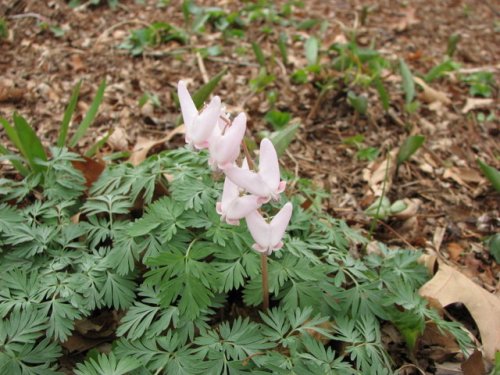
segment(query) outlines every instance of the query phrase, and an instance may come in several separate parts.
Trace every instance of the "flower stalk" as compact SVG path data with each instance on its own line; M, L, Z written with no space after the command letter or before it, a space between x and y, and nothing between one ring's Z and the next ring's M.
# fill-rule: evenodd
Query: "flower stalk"
M232 122L225 112L219 97L214 97L208 105L198 112L184 82L180 81L178 87L178 94L186 131L186 143L197 149L209 149L209 164L212 168L221 170L225 175L225 180L220 202L216 203L216 211L221 215L221 219L230 225L239 225L241 219L245 219L249 231L255 242L252 248L261 254L261 261L263 298L262 307L264 311L269 310L269 292L267 262L268 256L283 247L283 237L292 215L293 207L291 202L286 203L270 221L262 216L259 210L261 206L271 200L278 201L281 193L285 190L286 182L281 180L278 157L274 146L270 140L265 138L260 143L258 168L255 166L243 137L246 130L246 114L240 113ZM236 162L242 147L245 156L240 168Z
M268 310L269 308L269 293L268 280L267 259L267 254L263 253L261 255L262 283L263 297L262 308L264 312Z

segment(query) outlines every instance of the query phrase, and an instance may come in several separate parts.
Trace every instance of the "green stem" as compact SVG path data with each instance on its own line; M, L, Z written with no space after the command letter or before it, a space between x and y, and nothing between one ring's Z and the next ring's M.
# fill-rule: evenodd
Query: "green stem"
M372 240L374 231L378 220L380 209L382 204L383 198L385 195L386 183L387 183L390 166L390 152L387 157L387 165L384 177L381 196L379 198L379 202L375 216L372 220L370 226L369 235L368 237L370 241Z

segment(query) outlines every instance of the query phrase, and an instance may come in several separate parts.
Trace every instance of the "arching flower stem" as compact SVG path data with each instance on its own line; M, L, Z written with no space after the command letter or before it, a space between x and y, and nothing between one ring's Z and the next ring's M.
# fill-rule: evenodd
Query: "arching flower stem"
M267 253L263 252L265 253L261 253L261 264L262 282L263 300L262 305L262 309L265 313L269 308L269 293L268 280L267 257L268 259ZM254 163L247 146L245 141L243 138L242 143L242 147L250 170L256 170Z

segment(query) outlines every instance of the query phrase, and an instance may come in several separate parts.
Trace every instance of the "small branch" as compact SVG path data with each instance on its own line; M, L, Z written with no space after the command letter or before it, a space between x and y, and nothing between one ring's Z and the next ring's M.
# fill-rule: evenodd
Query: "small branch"
M396 123L403 128L405 127L405 124L391 107L387 112L387 113L392 120Z
M324 98L328 92L332 89L332 87L328 87L323 90L320 93L316 99L316 100L308 114L306 118L306 121L312 121L316 115L322 103Z
M255 166L249 152L248 148L245 141L243 139L242 144L244 153L247 160L248 165L250 170L255 170Z
M49 20L49 18L45 16L41 15L37 13L32 12L28 12L28 13L19 14L8 16L9 19L18 19L29 18L33 18L37 19L42 22L48 22Z
M222 63L223 64L234 65L252 67L259 67L259 65L255 63L239 61L235 60L231 60L214 57L207 57L206 60L214 62Z
M242 364L243 366L247 366L252 358L256 356L264 355L267 353L261 352L256 352L247 357L248 358L243 359Z
M483 2L495 15L495 16L499 17L500 16L500 12L492 5L486 0L483 0Z
M199 69L201 73L202 77L203 80L205 84L209 82L209 77L203 61L203 59L200 53L198 52L196 52L196 57Z
M145 27L150 27L150 24L147 23L143 21L137 20L124 20L113 25L103 31L96 39L94 46L100 43L100 40L105 37L108 33L122 26L129 24L137 24L141 25Z
M414 246L410 244L407 240L394 229L383 221L379 219L378 222L380 224L390 231L398 238L409 247L414 250L417 250Z
M425 375L426 373L421 368L414 364L406 364L396 370L399 373L405 373L401 370L404 370L408 368L412 368L416 369L419 373Z
M290 186L290 188L292 188L293 189L297 182L299 178L299 164L297 160L291 152L287 148L285 151L285 152L289 158L293 161L295 165L294 170L295 179L294 180Z

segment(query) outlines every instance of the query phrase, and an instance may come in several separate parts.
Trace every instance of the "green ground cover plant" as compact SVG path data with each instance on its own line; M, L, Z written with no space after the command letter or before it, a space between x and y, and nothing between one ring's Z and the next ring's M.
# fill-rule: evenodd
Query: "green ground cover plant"
M295 188L262 209L270 214L287 201L292 202L294 209L282 249L267 258L268 291L264 288L259 254L252 249L253 240L244 221L238 226L227 225L216 212L216 204L222 190L223 176L208 167L209 153L182 148L151 156L137 166L126 163L109 164L96 181L87 181L75 162L84 162L81 156L68 150L61 139L59 144L30 159L23 178L0 178L0 374L61 374L58 360L65 353L60 345L72 336L76 321L88 319L103 311L123 312L111 350L105 353L88 352L85 360L76 365L75 374L366 374L390 374L396 371L381 338L381 328L388 324L394 325L405 339L409 352L415 349L426 325L432 322L443 332L452 332L464 351L469 344L468 337L458 324L444 320L416 291L429 277L425 268L417 262L421 254L417 251L389 249L379 242L377 249L361 257L356 250L365 248L367 240L343 221L332 217L321 208L321 199L326 194L316 189L306 180L295 180ZM269 309L260 307L267 291L270 296Z

